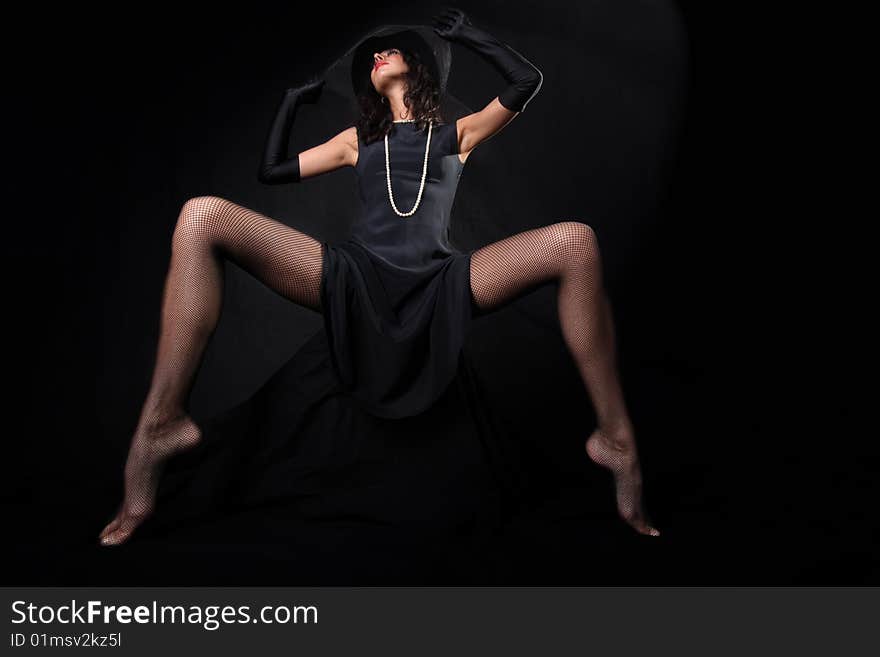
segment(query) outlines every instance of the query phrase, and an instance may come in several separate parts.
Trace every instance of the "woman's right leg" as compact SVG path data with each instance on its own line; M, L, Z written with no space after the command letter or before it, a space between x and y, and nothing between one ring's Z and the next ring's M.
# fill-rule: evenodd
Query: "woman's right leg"
M190 199L183 205L173 234L171 261L165 283L161 313L161 327L155 365L150 386L132 441L125 468L125 495L117 515L100 534L101 544L112 545L123 543L152 512L162 466L171 456L194 447L201 440L201 431L187 414L188 398L208 341L219 320L223 294L223 258L229 258L276 292L294 302L320 312L320 284L322 269L321 243L307 235L257 212L217 196L201 196Z

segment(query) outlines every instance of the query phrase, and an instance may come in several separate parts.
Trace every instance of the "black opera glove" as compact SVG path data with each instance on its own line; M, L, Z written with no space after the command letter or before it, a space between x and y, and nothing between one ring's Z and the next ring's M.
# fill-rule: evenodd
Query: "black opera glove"
M313 80L301 86L287 89L280 103L267 137L257 179L264 184L277 184L289 182L301 182L298 153L289 159L287 155L290 132L299 106L316 102L320 97L325 80Z
M473 26L467 17L461 10L453 8L445 8L441 14L433 17L434 24L433 29L442 38L465 45L476 52L496 68L510 85L498 96L501 104L511 111L522 112L528 103L539 91L543 81L543 76L539 69L517 52L491 35Z

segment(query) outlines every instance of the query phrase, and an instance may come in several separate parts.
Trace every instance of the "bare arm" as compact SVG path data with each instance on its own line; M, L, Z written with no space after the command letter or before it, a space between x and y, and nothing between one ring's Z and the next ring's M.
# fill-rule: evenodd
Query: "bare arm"
M351 126L320 145L308 149L298 154L300 174L301 179L317 176L346 166L353 166L357 163L358 148L356 127Z

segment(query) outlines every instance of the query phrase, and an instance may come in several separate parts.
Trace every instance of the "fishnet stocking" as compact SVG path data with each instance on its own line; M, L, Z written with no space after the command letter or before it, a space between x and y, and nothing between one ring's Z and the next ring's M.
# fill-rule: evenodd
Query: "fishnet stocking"
M622 517L640 533L659 535L647 519L641 500L642 479L633 429L627 411L617 371L613 320L609 302L602 283L602 263L596 235L588 225L575 221L565 221L522 232L483 247L471 255L471 282L473 298L480 310L490 312L525 294L541 284L552 281L558 282L558 311L562 333L595 406L599 426L586 441L585 448L591 459L610 470L614 476L618 510Z
M201 431L186 412L188 398L207 343L219 320L223 295L223 258L230 259L277 293L303 306L321 312L319 295L322 266L321 243L303 233L259 213L214 195L191 198L183 204L173 235L171 260L164 288L159 342L151 384L130 448L125 468L125 492L123 501L115 517L100 534L102 544L113 545L124 542L152 512L162 466L173 455L196 446L201 438Z

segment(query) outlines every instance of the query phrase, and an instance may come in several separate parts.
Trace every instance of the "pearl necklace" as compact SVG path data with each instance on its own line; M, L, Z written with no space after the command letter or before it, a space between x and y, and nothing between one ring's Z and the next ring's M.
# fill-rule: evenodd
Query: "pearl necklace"
M426 179L428 158L433 122L429 122L425 153L424 158L422 176L418 195L412 210L405 212L401 212L396 205L393 196L391 182L389 146L387 133L385 137L386 176L389 199L394 212L399 216L406 217L413 215L416 211L420 203L422 196ZM414 118L407 120L395 120L394 123L415 122Z

